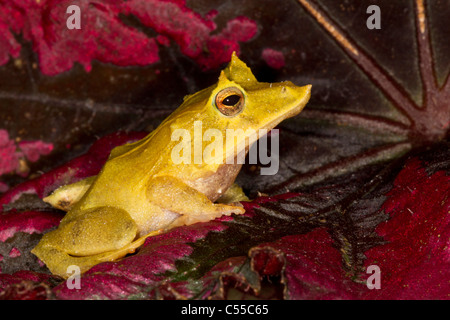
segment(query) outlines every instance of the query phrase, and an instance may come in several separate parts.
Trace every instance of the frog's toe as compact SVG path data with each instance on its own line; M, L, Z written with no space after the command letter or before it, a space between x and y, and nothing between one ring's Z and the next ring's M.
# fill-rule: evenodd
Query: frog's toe
M237 214L239 215L245 213L245 210L241 204L237 205L227 205L218 203L220 204L214 204L209 210L205 210L194 213L186 214L181 216L174 221L167 229L169 229L180 226L185 225L191 225L197 223L207 222L215 219L220 217L224 215L229 216L233 214Z
M84 272L100 262L113 261L118 259L132 252L144 242L136 239L137 233L137 226L126 211L120 208L108 207L98 207L80 212L77 216L67 220L63 219L57 229L44 235L39 243L31 252L44 262L52 273L63 277L67 277L67 268L72 265L78 266L81 272Z
M85 257L74 257L62 251L57 248L52 247L39 243L31 252L35 255L45 264L52 274L57 275L64 278L68 278L70 276L68 267L75 266L79 268L81 273L85 272L92 267L95 263L90 259L89 260Z
M72 269L68 267L77 266L82 274L97 264L104 262L110 262L115 261L131 253L135 252L136 249L143 245L147 237L158 235L164 231L161 229L159 230L153 231L145 235L117 250L102 253L83 257L70 255L63 251L44 242L40 242L31 252L38 257L41 261L45 263L49 270L54 274L62 277L66 279L73 273Z
M219 203L234 205L235 205L241 201L249 201L249 199L244 192L240 186L235 183L216 201Z

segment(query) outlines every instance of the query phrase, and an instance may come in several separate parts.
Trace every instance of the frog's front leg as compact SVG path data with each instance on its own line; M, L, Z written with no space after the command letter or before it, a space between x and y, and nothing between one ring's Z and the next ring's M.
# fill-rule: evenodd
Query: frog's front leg
M165 210L181 215L171 223L166 229L169 229L177 226L188 225L200 222L207 222L223 215L240 214L244 213L245 209L239 206L229 205L211 202L204 194L189 186L180 180L169 176L161 176L151 180L147 192L148 199L154 204Z
M148 235L139 239L135 240L137 233L137 226L128 213L122 209L111 207L98 207L86 210L72 219L63 220L57 229L44 235L40 242L32 251L37 257L45 263L51 272L64 278L68 278L67 268L72 265L78 266L82 273L101 262L116 260L134 251L137 247L141 246Z

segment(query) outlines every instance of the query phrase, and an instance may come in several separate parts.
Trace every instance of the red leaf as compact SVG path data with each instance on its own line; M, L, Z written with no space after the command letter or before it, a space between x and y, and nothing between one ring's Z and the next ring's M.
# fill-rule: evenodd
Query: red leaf
M232 51L240 52L238 42L250 40L257 32L256 23L244 17L239 17L229 21L225 29L217 35L210 35L217 28L210 14L204 19L197 13L186 7L184 1L153 0L144 2L140 1L128 1L124 3L110 0L99 2L80 0L75 3L68 0L61 1L51 0L34 1L30 0L8 1L0 9L4 13L0 15L0 46L7 49L0 54L0 66L9 60L9 56L18 57L21 48L8 28L10 28L16 33L22 33L24 38L32 42L33 48L39 56L42 73L46 75L54 75L71 69L75 62L81 63L87 71L91 70L92 59L121 66L146 65L159 61L157 40L162 38L150 38L142 32L125 24L118 14L133 14L140 19L143 24L172 39L179 45L182 52L206 69L215 68L228 61ZM74 4L80 8L80 29L69 29L66 22L73 13L67 13L67 8Z
M50 281L52 280L52 276L26 271L20 271L10 275L3 274L0 278L0 288L6 288L6 290L0 292L0 300L42 300L47 299L52 296Z
M74 1L56 1L52 0L34 1L21 0L23 1L15 1L13 6L17 12L22 13L21 20L15 22L15 26L20 25L25 39L32 41L34 49L39 56L42 72L47 75L54 75L70 69L75 61L82 64L88 72L91 68L91 60L96 59L102 62L111 63L122 66L131 65L144 65L153 63L159 60L157 46L154 39L150 39L144 34L135 29L126 26L118 17L119 11L115 1L92 2L87 0L81 0L76 2L80 9L81 17L81 29L69 29L66 24L66 20L71 16L65 11Z
M0 231L0 241L3 242L18 232L25 232L30 234L35 232L40 233L58 225L60 221L62 216L59 214L46 212L29 211L20 213L12 212L14 213L3 214L1 218Z
M280 274L286 288L284 294L286 299L351 299L357 297L360 285L353 282L346 276L342 267L342 258L340 253L333 245L333 241L325 229L319 228L307 234L284 237L276 242L261 245L251 249L250 254L255 270L261 274Z
M257 26L255 22L245 17L238 17L228 22L224 30L215 36L210 34L216 30L217 26L211 19L214 15L210 14L204 19L197 13L186 7L185 1L166 1L154 0L146 1L132 0L123 4L126 13L131 13L138 17L143 24L172 39L179 45L182 53L196 61L203 69L213 69L218 67L228 61L233 51L239 52L239 42L247 41L254 37L257 31Z
M450 176L446 175L444 171L439 171L429 176L419 159L415 158L408 162L395 180L394 187L388 194L388 198L382 208L391 216L390 220L379 225L377 232L390 242L385 245L376 247L368 251L366 265L377 264L381 271L381 290L372 290L366 298L393 299L448 299L450 295L450 199Z
M5 13L8 13L4 11L2 7L0 7L0 48L3 48L0 51L0 66L6 63L10 60L10 56L17 58L20 53L20 46L13 35L10 30L10 26L5 22Z

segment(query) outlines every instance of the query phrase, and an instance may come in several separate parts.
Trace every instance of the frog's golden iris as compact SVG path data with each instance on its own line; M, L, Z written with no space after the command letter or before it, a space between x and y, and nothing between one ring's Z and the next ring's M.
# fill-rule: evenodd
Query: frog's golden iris
M231 87L222 90L216 95L215 102L216 107L223 115L228 116L234 116L238 114L243 110L245 103L243 94L241 90L235 87Z

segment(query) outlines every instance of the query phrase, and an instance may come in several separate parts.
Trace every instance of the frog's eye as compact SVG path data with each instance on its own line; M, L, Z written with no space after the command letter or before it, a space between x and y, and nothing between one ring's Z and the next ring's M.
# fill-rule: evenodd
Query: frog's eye
M244 104L244 96L241 90L235 87L232 87L221 90L216 96L215 101L216 108L224 115L227 116L235 116L243 110Z

